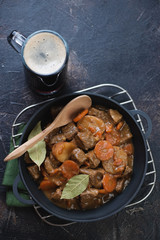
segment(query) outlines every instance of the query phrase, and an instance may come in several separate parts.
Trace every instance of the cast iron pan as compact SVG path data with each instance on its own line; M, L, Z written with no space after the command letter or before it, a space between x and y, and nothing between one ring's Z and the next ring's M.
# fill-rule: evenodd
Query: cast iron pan
M130 203L137 194L144 180L145 175L147 166L147 162L148 158L147 153L146 140L151 132L152 126L150 118L143 112L137 110L133 110L129 111L113 100L106 97L100 95L87 93L82 93L91 97L92 99L93 105L97 104L110 108L117 109L123 116L129 126L131 131L133 135L133 141L135 152L134 165L133 170L133 174L131 180L129 184L124 191L109 202L96 209L83 211L75 210L67 210L56 206L49 200L45 196L41 190L39 190L37 185L28 172L25 161L23 156L19 158L19 173L22 180L25 186L33 200L28 202L24 200L24 202L32 204L36 203L49 213L53 215L62 219L71 221L80 222L91 222L100 220L108 217L118 212L123 209L126 205ZM72 99L83 94L76 94L74 93L57 98L50 102L45 105L41 108L35 113L27 124L21 139L20 144L26 141L29 134L34 127L38 121L45 121L50 112L50 108L55 105L64 105ZM134 117L137 113L141 114L146 119L148 124L148 128L147 133L143 134ZM20 198L17 190L17 186L18 178L14 185L14 192L17 198Z

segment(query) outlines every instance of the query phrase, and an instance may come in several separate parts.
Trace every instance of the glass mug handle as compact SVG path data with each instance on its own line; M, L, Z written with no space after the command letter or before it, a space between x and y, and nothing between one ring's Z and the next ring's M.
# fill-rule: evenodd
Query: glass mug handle
M15 30L10 33L10 34L7 38L8 41L11 46L19 53L21 52L21 48L23 45L26 38L27 37L25 37L20 33L17 31Z

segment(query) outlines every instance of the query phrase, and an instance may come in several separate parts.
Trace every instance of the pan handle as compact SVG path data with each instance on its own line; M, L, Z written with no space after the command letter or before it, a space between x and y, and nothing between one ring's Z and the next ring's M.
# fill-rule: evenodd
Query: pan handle
M35 203L32 199L28 199L28 200L21 197L21 196L18 191L18 184L21 180L20 176L18 175L20 174L18 174L15 179L13 185L13 192L16 198L21 202L25 204L32 205L36 204Z
M146 138L147 140L150 135L152 130L152 123L150 117L144 112L140 110L130 110L130 111L133 116L137 114L142 115L140 116L144 117L147 122L148 128L145 132L146 133L144 133Z

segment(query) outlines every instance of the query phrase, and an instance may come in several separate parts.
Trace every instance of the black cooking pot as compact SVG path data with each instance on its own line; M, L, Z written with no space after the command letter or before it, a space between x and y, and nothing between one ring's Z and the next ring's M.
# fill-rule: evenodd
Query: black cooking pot
M21 178L33 201L29 201L21 199L18 193L17 188L17 184L19 180L17 177L14 186L14 192L17 197L24 202L33 204L36 203L44 209L49 213L59 218L71 221L80 222L90 222L95 221L106 218L118 212L131 202L138 192L144 180L145 175L147 166L147 162L148 158L147 153L146 140L151 132L152 125L150 118L146 114L142 112L137 110L133 110L129 111L113 100L106 97L100 95L87 93L82 93L91 97L94 106L96 104L110 108L118 110L123 116L129 126L131 131L133 135L133 141L135 153L134 154L134 161L133 174L131 180L129 184L123 192L117 196L112 200L96 209L83 211L75 210L67 210L59 207L55 205L49 200L46 197L41 190L39 190L36 182L32 178L28 172L25 161L23 156L19 158L19 173ZM55 105L63 105L67 104L70 100L82 94L73 93L65 96L54 99L49 102L42 107L35 113L27 124L22 136L20 144L27 141L28 136L31 131L37 123L39 121L45 122L45 121L49 116L50 108ZM140 114L144 116L147 121L148 125L148 131L144 134L141 130L134 117L135 114Z

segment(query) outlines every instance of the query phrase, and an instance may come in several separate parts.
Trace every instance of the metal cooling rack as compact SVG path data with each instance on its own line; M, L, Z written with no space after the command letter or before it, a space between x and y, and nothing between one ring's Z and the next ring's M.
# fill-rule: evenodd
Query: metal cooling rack
M128 92L123 88L117 85L113 84L102 84L91 87L78 91L75 93L91 92L100 94L108 97L117 101L120 105L124 106L127 110L137 110L136 106L132 98ZM138 194L134 200L128 205L127 204L126 208L131 207L143 202L145 200L149 197L153 190L156 182L156 171L153 157L150 146L148 140L146 140L147 145L148 157L148 161L147 170L144 182ZM16 140L23 134L18 132L20 126L22 126L26 123L26 119L30 119L29 118L38 107L54 99L55 98L51 98L42 102L31 105L23 109L16 117L13 123L12 128L12 137L14 148L17 148L16 141ZM54 226L58 226L62 227L70 225L76 223L60 219L49 214L45 211L39 206L34 204L34 208L39 217L45 222L50 225ZM143 119L142 120L138 113L136 119L137 122L140 126L143 132L145 133L145 123Z

